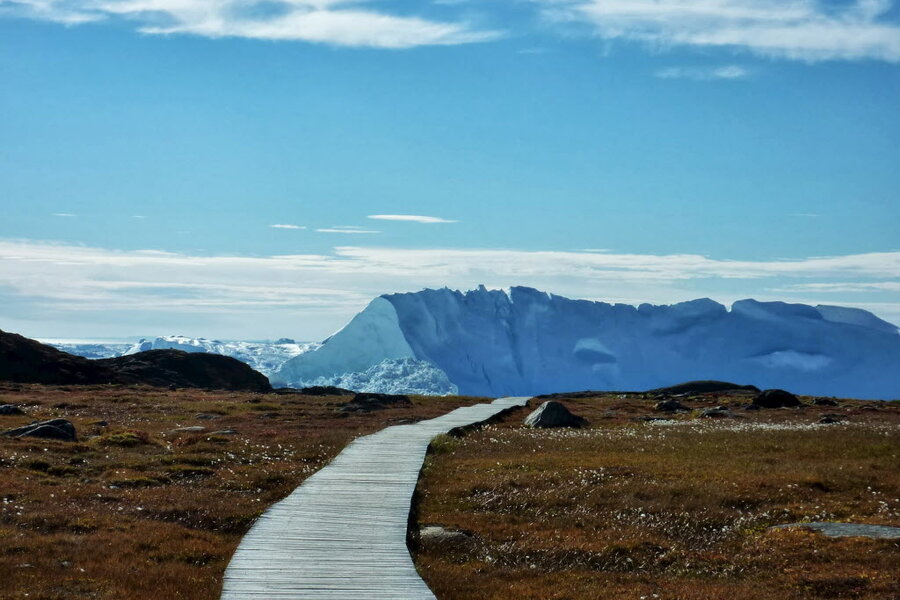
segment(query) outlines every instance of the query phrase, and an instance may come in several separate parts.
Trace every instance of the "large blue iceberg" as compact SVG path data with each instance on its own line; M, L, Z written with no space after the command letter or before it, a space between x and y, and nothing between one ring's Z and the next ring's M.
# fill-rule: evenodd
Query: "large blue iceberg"
M431 372L425 380L435 381L434 368L443 372L459 393L485 396L526 395L575 390L644 390L696 379L713 379L787 389L800 394L883 399L900 398L900 338L897 327L861 309L740 300L729 309L707 298L671 305L627 305L569 299L522 286L505 291L481 288L466 292L441 289L381 296L318 348L292 358L272 377L276 384L300 385L331 380L377 367L389 375L383 365L406 358L405 368L419 363ZM437 393L448 393L446 383Z

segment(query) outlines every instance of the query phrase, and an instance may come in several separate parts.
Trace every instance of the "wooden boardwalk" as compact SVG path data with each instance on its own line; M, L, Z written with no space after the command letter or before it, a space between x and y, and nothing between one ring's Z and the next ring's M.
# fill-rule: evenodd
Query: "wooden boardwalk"
M414 424L389 427L375 434L359 438L349 445L328 465L310 477L288 497L271 507L256 523L241 542L225 573L222 600L291 600L308 599L349 600L436 600L416 571L406 545L407 528L412 497L430 439L454 428L481 422L510 407L526 405L528 397L514 397L457 409L443 416Z

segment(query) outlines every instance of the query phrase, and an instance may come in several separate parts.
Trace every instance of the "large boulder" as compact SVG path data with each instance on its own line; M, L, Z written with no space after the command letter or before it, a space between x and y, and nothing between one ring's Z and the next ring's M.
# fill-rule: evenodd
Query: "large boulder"
M753 404L762 408L796 407L801 405L799 399L793 394L784 390L778 389L769 389L762 392L753 399Z
M0 416L17 416L25 414L21 409L14 405L9 404L0 405Z
M531 427L542 428L571 427L582 427L588 424L587 420L579 416L573 414L561 403L554 401L546 401L540 405L537 409L527 416L524 424Z
M34 437L32 438L52 439L64 441L76 441L77 437L75 427L70 421L63 419L55 419L46 421L32 423L22 427L6 431L3 435L17 438Z

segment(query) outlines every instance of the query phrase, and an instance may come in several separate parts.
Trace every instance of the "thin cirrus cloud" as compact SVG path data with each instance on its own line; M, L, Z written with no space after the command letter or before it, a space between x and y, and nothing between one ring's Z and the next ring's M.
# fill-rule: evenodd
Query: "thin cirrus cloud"
M73 218L78 216L72 213L54 213L51 215L55 217L66 218Z
M872 59L900 63L900 26L891 15L893 0L856 0L839 4L808 0L695 0L688 2L681 0L536 0L547 20L563 23L580 23L588 25L602 39L642 42L656 49L671 47L721 48L744 51L760 56L807 61Z
M660 70L655 73L657 77L663 79L683 79L699 81L734 80L747 79L750 75L750 71L743 67L735 65L730 65L719 67L672 67Z
M269 226L270 228L288 230L305 230L307 227L298 225L291 224L273 224Z
M378 9L363 0L0 0L0 14L57 22L72 25L109 20L131 21L140 33L161 35L186 34L212 38L232 37L267 40L299 41L351 47L368 47L394 49L436 45L453 45L489 41L501 36L501 32L478 29L463 22L449 22L396 14L390 10L390 3L380 3Z
M319 228L314 231L321 233L348 234L375 234L382 233L379 231L356 226L333 226L326 228Z
M900 320L897 282L900 278L900 252L890 252L761 261L735 261L690 254L672 255L485 249L413 249L343 246L322 254L259 256L214 256L153 251L125 251L43 242L0 239L0 305L4 306L4 329L28 331L53 324L54 335L80 334L74 327L106 334L132 335L135 322L164 329L184 322L201 334L203 330L250 338L263 332L286 330L309 340L326 335L344 324L372 298L382 293L448 286L466 290L483 283L498 289L523 284L570 297L629 303L669 303L707 296L726 303L741 298L850 305L865 308L894 323ZM121 322L113 332L114 319Z
M456 223L459 221L430 216L418 215L396 214L378 214L376 215L370 215L366 218L376 220L411 222L427 224Z

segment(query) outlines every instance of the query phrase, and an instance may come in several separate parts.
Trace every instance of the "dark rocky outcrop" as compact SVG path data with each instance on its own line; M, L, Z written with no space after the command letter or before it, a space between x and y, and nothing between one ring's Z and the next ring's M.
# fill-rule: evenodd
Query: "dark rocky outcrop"
M656 411L667 412L690 412L689 408L676 400L672 399L667 399L657 403L654 408Z
M813 404L817 406L838 406L838 402L834 399L822 397L818 397L813 400Z
M356 392L333 386L312 386L310 387L305 387L297 390L298 393L310 396L344 396L355 395Z
M799 399L793 394L784 390L776 389L768 389L757 395L753 400L753 404L762 408L771 408L796 407L801 405Z
M163 387L192 387L263 392L270 391L271 387L266 377L234 358L205 353L188 353L177 350L154 350L109 359L91 360L69 354L19 335L0 331L0 381L57 385L86 384L139 384Z
M0 405L0 416L17 416L25 414L21 409L14 405L8 404Z
M28 437L66 441L76 441L77 437L75 427L70 421L63 419L56 419L38 422L4 432L3 435L11 437L20 438Z
M646 393L672 395L714 393L737 392L747 392L758 393L761 391L756 386L750 385L740 385L728 382L712 380L700 380L696 381L691 381L671 386L650 390Z
M109 383L115 380L114 374L107 369L87 359L69 354L17 334L0 331L0 381L9 381L21 383L39 383L52 385Z
M554 401L546 401L540 405L537 409L527 416L524 422L527 426L539 428L572 427L576 428L584 426L588 424L587 420L579 416L574 415L561 403Z
M410 406L412 403L409 397L405 395L398 395L374 393L357 393L353 399L342 406L341 410L345 412L368 412L396 406Z
M271 387L267 378L244 363L231 357L208 353L190 353L178 350L165 349L148 351L130 355L96 361L114 372L119 383L143 384L162 387L169 386L265 392L271 391Z

